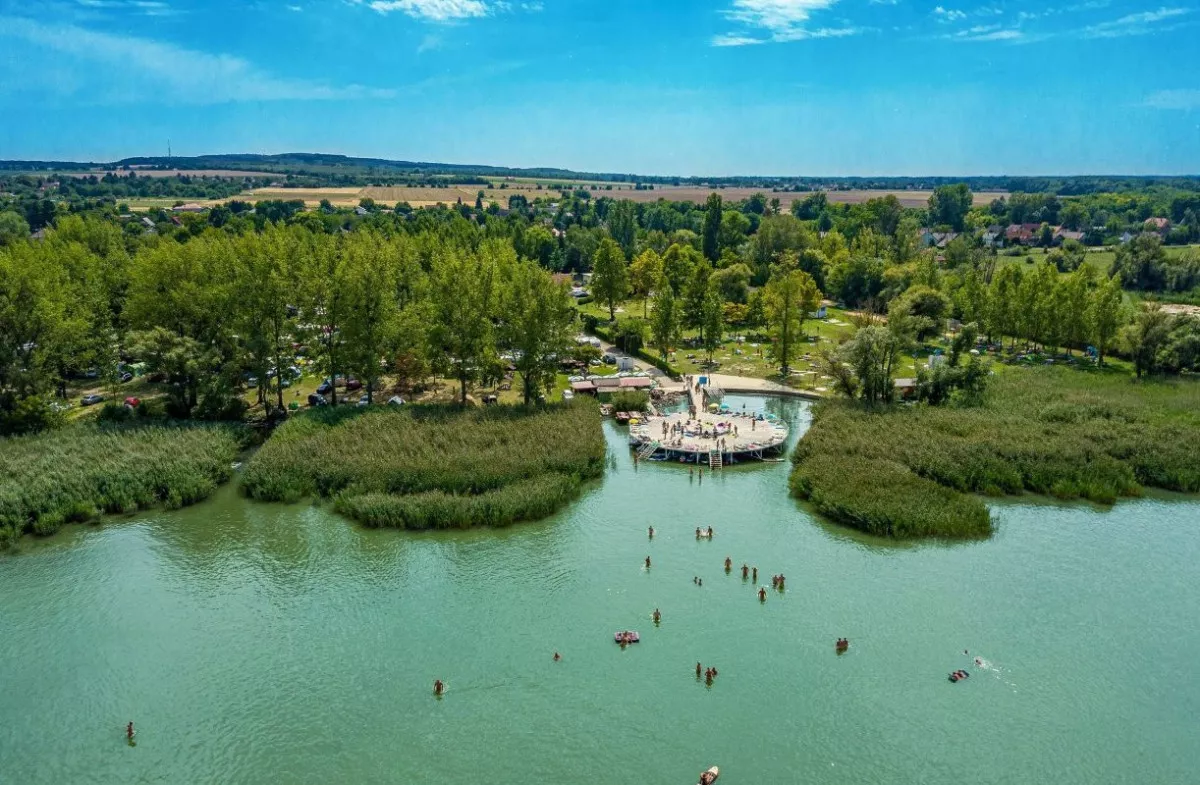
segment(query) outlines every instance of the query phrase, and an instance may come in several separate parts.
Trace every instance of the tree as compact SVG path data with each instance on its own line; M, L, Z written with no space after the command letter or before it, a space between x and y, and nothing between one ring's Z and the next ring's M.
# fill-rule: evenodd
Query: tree
M614 337L616 346L627 354L635 355L640 351L645 343L649 330L646 320L634 317L619 320L616 327Z
M1091 266L1084 265L1079 267L1059 284L1056 317L1059 321L1060 331L1060 338L1070 354L1072 347L1082 348L1087 340L1088 332L1088 302L1092 273Z
M681 317L677 300L671 287L665 285L657 291L655 296L650 328L655 347L665 360L668 356L678 343L681 331Z
M744 214L737 211L730 210L723 213L719 233L719 248L735 251L741 246L752 229L751 220Z
M790 371L790 362L794 354L796 344L803 335L803 322L820 304L821 294L811 276L804 272L784 264L779 266L764 290L764 300L768 329L772 338L771 355L779 363L781 376L786 377Z
M664 278L677 296L682 294L688 282L691 278L694 266L702 262L704 257L690 245L675 243L669 247L663 257Z
M29 237L30 228L24 217L13 211L2 211L0 215L0 247L11 244Z
M515 355L514 364L521 376L523 400L527 405L533 401L537 393L553 389L559 362L571 348L571 328L573 312L566 287L555 283L545 271L530 262L521 262L515 268L505 294L501 334L502 342Z
M610 321L615 320L615 304L627 297L629 290L629 277L624 255L619 245L611 239L605 238L601 243L595 257L593 269L592 288L597 297L607 304L610 312Z
M345 297L347 309L341 336L345 344L345 368L364 384L368 402L372 402L384 367L388 356L393 354L398 321L400 316L397 295L396 268L381 237L372 233L360 233L357 241L348 246L340 283Z
M749 295L749 284L752 274L750 268L741 262L714 272L710 279L710 286L714 287L724 301L735 303L746 303Z
M504 248L493 241L485 244L477 253L454 248L444 248L434 261L431 273L432 311L429 335L430 353L436 369L457 380L460 385L460 401L465 405L469 385L479 379L495 355L495 332L491 317L495 311L501 260L506 256Z
M972 194L967 184L963 183L952 185L937 186L929 199L929 206L930 224L934 226L946 225L959 232L963 231L965 219L972 205Z
M1118 278L1114 276L1103 281L1092 294L1089 305L1089 320L1092 338L1097 351L1099 364L1103 365L1104 357L1108 349L1112 344L1122 322L1123 294Z
M1145 374L1150 374L1158 369L1163 351L1171 336L1171 324L1169 316L1157 302L1148 302L1137 314L1132 323L1126 326L1123 332L1123 339L1133 360L1136 375L1139 379Z
M620 246L627 259L631 257L635 249L637 222L636 209L633 202L626 200L622 200L614 203L609 207L607 215L607 223L610 235Z
M861 328L851 340L844 344L839 354L843 362L847 363L854 372L857 388L863 401L870 405L891 402L895 394L894 372L902 347L902 340L892 329L876 326Z
M710 289L709 282L713 273L711 265L706 258L702 258L693 266L691 276L685 288L682 309L683 327L698 329L702 327L704 316L704 304Z
M791 210L794 216L801 220L815 220L822 214L826 212L828 205L827 194L821 190L811 194L802 200L792 202Z
M712 262L716 262L720 257L720 232L723 215L721 196L715 192L710 194L707 200L702 235L702 251L705 258Z
M884 283L885 262L881 259L862 256L847 257L841 262L833 263L826 283L830 294L850 307L860 307L873 301L883 289Z
M721 345L724 317L722 297L711 287L704 300L702 316L701 331L702 344L707 354L707 359L711 364L714 351Z
M748 260L755 273L756 286L766 282L769 275L769 266L778 260L783 253L790 251L801 251L816 245L816 238L800 220L790 215L765 217L760 223L758 229L750 239L748 254Z
M653 249L647 248L635 258L630 266L630 276L631 288L634 293L643 299L644 310L643 317L648 316L648 303L650 293L663 284L664 272L663 259Z
M1167 257L1158 234L1142 233L1129 242L1118 247L1109 274L1119 277L1122 285L1127 288L1149 291L1162 291L1166 288L1167 278Z

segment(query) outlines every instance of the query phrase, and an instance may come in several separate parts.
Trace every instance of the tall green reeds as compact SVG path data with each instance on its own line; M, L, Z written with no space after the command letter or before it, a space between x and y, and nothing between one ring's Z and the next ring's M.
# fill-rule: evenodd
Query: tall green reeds
M1136 382L1129 377L1054 368L1008 369L996 377L985 404L978 407L895 407L870 411L846 402L823 402L815 413L813 426L794 450L793 494L811 500L822 514L872 533L901 537L920 536L970 537L988 534L992 528L982 501L966 494L1004 495L1029 491L1065 499L1082 498L1104 503L1139 494L1144 485L1194 493L1200 487L1200 384L1189 382Z
M249 463L242 477L242 487L251 498L268 501L291 501L314 496L336 498L338 510L369 525L411 528L432 528L504 524L547 515L569 502L582 482L603 475L606 447L595 402L584 401L536 408L504 407L464 410L454 407L406 407L402 409L319 409L297 417L284 424Z
M109 428L80 426L42 434L0 440L0 546L26 532L49 536L65 523L91 520L103 513L127 513L158 504L176 508L201 501L228 479L240 445L231 430L212 428Z

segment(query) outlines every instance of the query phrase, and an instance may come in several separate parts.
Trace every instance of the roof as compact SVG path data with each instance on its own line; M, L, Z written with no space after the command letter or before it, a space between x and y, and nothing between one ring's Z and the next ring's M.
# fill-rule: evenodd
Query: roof
M592 380L597 388L617 387L621 386L622 379L615 376L609 376L607 377L597 377L596 379Z
M1160 217L1153 217L1146 220L1145 224L1154 226L1158 229L1165 229L1170 225L1170 221L1166 218Z
M576 392L594 392L597 388L593 382L589 381L579 381L577 382L572 382L571 385L572 390Z
M647 377L626 377L621 379L618 385L622 388L629 388L638 389L651 387L653 383L651 379Z

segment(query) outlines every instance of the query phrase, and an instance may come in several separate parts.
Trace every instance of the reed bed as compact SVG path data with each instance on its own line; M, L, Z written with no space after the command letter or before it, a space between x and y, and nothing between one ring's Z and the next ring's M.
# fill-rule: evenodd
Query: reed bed
M308 497L335 498L340 511L369 525L414 528L505 524L549 514L571 500L582 482L603 475L606 451L598 409L593 401L581 401L544 407L493 407L471 410L438 406L364 410L346 408L314 410L285 423L249 463L242 477L242 487L251 498L266 501L295 501Z
M150 427L116 428L79 426L41 434L0 440L0 546L25 533L52 535L65 523L94 520L104 513L127 513L161 504L174 509L200 501L229 479L240 445L232 430L216 427Z
M989 534L992 526L981 499L966 494L1000 495L1033 492L1065 499L1083 498L1102 503L1140 494L1144 486L1196 493L1200 487L1200 422L1200 384L1188 381L1137 382L1126 376L1055 368L1009 369L997 376L982 407L894 407L870 411L846 402L826 402L817 407L813 425L793 453L792 493L812 501L818 510L832 518L873 533L899 537L926 536L971 537Z

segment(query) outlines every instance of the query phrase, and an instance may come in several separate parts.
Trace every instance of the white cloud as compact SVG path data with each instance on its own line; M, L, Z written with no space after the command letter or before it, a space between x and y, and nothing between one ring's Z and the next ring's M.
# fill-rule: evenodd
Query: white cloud
M1147 96L1143 103L1144 106L1158 109L1171 110L1183 110L1200 109L1200 89L1168 89L1154 92Z
M373 0L367 4L370 8L382 14L400 11L415 18L442 22L452 20L487 16L491 11L488 4L481 0Z
M0 16L0 40L11 37L54 53L56 69L70 68L82 78L65 79L48 87L71 94L86 78L96 81L86 89L89 100L124 103L136 102L146 97L188 104L210 104L249 101L381 99L393 97L397 91L353 85L331 85L319 82L275 76L238 57L201 52L149 39L98 32L72 25L46 25L26 18Z
M820 38L839 37L861 33L862 29L853 27L831 28L809 28L807 24L814 12L825 10L833 6L839 0L733 0L732 6L721 13L728 19L754 31L760 31L766 35L761 36L748 32L734 32L715 36L712 40L713 46L739 46L775 42L786 42Z
M1112 38L1133 35L1141 35L1156 30L1171 29L1156 25L1160 22L1177 18L1192 13L1190 9L1161 7L1156 10L1131 14L1127 15L1115 20L1101 23L1083 28L1084 37L1095 38Z
M761 39L747 36L732 34L716 35L712 40L712 45L718 47L733 47L768 43L770 39Z
M933 13L943 21L947 22L960 20L966 18L967 14L961 10L953 9L947 9L942 6L936 6Z

